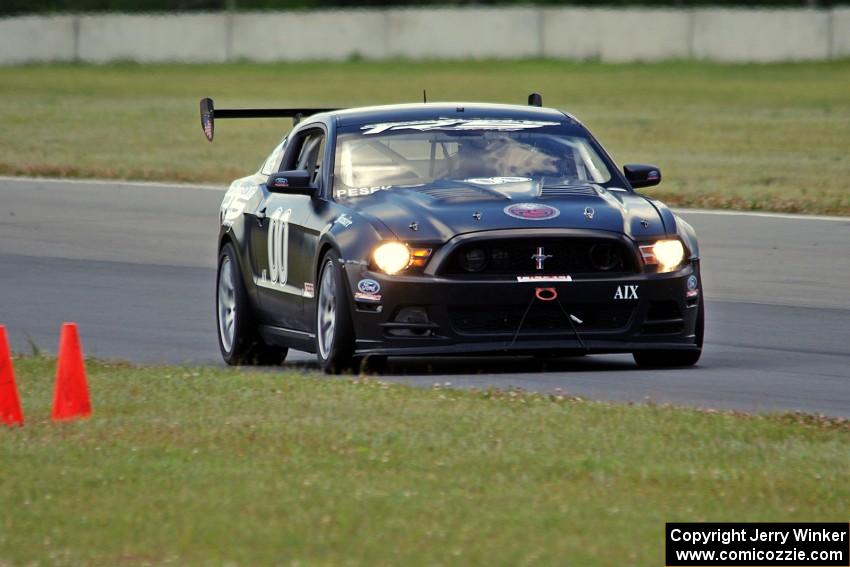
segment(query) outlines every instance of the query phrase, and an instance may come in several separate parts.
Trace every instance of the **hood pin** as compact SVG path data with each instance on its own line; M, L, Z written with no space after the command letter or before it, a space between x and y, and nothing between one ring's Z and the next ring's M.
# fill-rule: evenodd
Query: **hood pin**
M414 231L418 231L419 227L418 223L416 221L412 221L409 225L409 228Z
M641 219L640 222L641 227L645 229L647 229L649 226L649 221L646 219Z
M587 220L592 220L594 216L595 212L593 208L589 207L585 207L583 214Z
M481 212L477 211L475 211L472 215L472 216L476 221L480 221L482 216Z

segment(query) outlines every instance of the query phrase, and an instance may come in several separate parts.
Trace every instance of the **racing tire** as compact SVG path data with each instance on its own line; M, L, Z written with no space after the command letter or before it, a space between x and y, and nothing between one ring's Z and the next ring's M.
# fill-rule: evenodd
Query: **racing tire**
M670 350L644 351L639 351L633 352L633 357L638 366L642 368L666 368L687 367L695 365L701 357L704 335L704 301L702 295L700 295L695 331L697 349L684 351Z
M216 315L219 347L224 360L228 365L269 366L280 365L286 357L288 349L266 345L257 332L256 324L243 280L240 276L238 263L233 245L228 243L220 250L218 265L216 295Z
M323 258L320 269L316 294L316 350L319 366L326 374L338 374L351 371L355 368L354 359L355 336L351 314L350 295L347 290L337 254L330 250Z

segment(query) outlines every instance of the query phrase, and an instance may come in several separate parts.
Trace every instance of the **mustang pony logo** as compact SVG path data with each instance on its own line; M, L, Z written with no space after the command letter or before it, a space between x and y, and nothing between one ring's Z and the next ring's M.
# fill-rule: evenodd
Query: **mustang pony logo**
M553 256L545 253L543 247L537 247L536 253L530 257L535 261L535 265L537 270L543 270L545 260Z
M512 217L525 220L546 220L553 219L559 216L560 212L558 209L548 205L535 203L519 203L504 207L505 214Z

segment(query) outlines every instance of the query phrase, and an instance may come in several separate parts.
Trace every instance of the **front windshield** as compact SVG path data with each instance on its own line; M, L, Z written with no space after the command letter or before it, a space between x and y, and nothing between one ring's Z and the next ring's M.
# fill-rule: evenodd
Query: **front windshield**
M337 140L334 179L334 194L336 198L358 197L397 187L423 186L443 182L456 182L489 185L535 181L549 185L565 185L605 183L611 179L611 173L587 139L572 130L566 131L556 122L537 122L513 120L439 120L361 126L357 131L339 134Z

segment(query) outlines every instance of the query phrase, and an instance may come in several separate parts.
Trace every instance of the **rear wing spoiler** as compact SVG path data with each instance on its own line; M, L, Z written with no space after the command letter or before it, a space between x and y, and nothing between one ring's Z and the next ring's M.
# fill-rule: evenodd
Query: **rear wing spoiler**
M200 102L200 114L202 129L208 141L212 142L214 135L214 123L216 119L243 118L292 118L296 125L303 117L339 109L319 108L257 109L215 109L212 98L203 98Z

